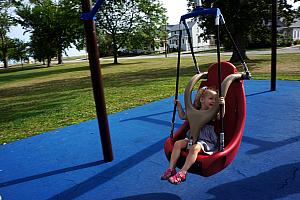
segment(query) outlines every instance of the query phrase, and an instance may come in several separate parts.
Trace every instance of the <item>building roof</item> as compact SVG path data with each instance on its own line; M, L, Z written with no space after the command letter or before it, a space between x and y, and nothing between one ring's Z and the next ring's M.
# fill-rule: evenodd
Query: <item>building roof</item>
M177 25L167 25L167 30L169 31L173 31L184 30L185 28L185 26L183 25L179 26L179 24L175 24ZM198 22L194 21L189 21L191 22L187 22L189 28L190 28L196 24Z
M290 28L299 28L300 26L300 18L296 18L298 19L295 19L294 23L291 24Z

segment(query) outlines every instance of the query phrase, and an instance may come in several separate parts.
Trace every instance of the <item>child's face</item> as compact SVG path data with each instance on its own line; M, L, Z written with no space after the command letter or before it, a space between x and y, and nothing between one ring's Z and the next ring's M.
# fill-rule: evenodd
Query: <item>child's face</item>
M201 105L201 109L206 110L207 110L213 107L216 101L217 93L214 91L209 91L211 90L207 91L206 91L204 95L200 98Z

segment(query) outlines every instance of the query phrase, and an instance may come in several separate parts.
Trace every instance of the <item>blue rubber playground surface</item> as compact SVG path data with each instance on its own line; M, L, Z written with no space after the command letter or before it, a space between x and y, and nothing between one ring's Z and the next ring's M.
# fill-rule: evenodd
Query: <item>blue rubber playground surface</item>
M210 177L203 177L196 175L188 174L187 181L179 185L172 185L166 181L161 181L160 176L168 165L163 148L164 142L169 135L173 104L173 97L121 112L109 116L109 120L113 150L115 159L109 163L103 162L101 143L98 129L97 120L93 120L59 129L22 140L0 146L0 195L2 200L66 200L70 199L93 200L172 200L227 199L243 200L248 199L300 199L300 81L277 81L277 91L270 91L270 81L245 81L245 88L247 96L247 116L243 139L239 150L232 164L219 173ZM182 122L177 118L175 127L179 127Z

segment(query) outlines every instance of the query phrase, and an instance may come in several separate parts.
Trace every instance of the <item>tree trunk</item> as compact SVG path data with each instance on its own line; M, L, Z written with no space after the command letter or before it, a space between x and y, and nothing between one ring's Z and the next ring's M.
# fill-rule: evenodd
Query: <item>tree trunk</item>
M248 59L247 55L246 54L247 39L245 37L244 38L240 32L235 32L233 35L233 37L240 53L243 60ZM238 53L234 47L233 49L233 53L230 59L230 62L233 63L239 62L241 61L239 56Z
M241 60L239 56L237 51L234 49L233 52L232 57L231 55L230 62L233 63L240 62ZM247 55L246 54L246 50L244 49L240 49L240 52L241 56L244 60L248 59Z
M7 48L4 47L2 51L3 55L3 60L4 68L8 68L9 67L8 64L8 57Z
M50 67L51 62L51 58L48 58L47 61L47 67Z
M21 63L22 69L22 71L24 66L23 65L23 59L21 59Z
M8 64L8 57L7 52L6 52L3 57L4 68L8 68L9 67Z
M114 64L118 64L118 57L117 52L114 51L113 53L114 55Z
M118 49L117 48L116 39L114 35L113 36L112 38L113 42L112 40L113 46L113 52L114 60L114 64L118 64L118 55L117 51Z
M57 56L58 60L58 64L63 64L62 51L60 48Z

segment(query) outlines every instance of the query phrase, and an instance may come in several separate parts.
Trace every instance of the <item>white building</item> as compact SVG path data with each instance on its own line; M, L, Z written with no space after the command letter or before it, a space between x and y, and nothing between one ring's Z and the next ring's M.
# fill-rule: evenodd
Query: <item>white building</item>
M298 40L300 40L300 18L296 19L294 23L293 22L289 28L291 29L291 33L292 35L293 41Z
M177 49L179 44L179 35L181 29L182 31L182 36L181 47L183 51L190 51L190 46L188 40L188 35L184 25L182 23L181 25L177 24L175 25L167 25L168 39L168 45L170 49L175 48L173 49ZM191 21L193 22L187 22L187 23L192 40L192 44L195 51L205 50L210 48L210 47L214 45L214 39L205 40L200 36L203 32L203 28L202 30L195 21Z

